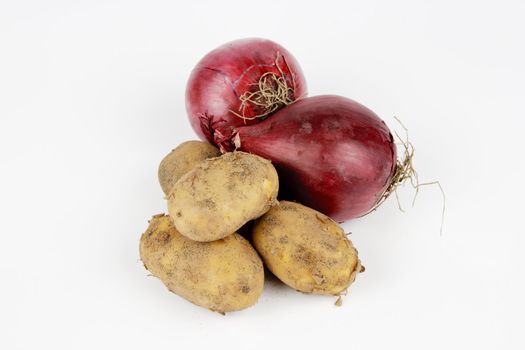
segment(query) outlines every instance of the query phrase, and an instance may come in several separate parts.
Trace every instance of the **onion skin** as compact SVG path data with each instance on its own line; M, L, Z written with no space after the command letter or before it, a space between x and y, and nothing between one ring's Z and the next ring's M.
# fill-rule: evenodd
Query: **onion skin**
M201 139L217 145L226 144L231 138L236 127L255 124L261 121L261 117L250 120L245 118L253 118L267 112L264 107L248 104L242 113L241 108L241 96L246 92L252 92L257 88L257 84L262 75L268 72L283 76L288 86L294 90L290 97L294 100L307 94L306 82L301 69L295 58L283 47L276 43L269 40L257 38L251 38L233 41L223 45L210 52L201 59L191 73L186 89L186 108L192 127ZM245 119L232 113L232 111L242 115Z
M389 185L396 170L396 148L392 135L384 122L370 110L359 103L343 97L332 95L325 95L302 99L282 109L267 119L257 124L238 128L235 139L239 150L256 154L272 161L278 171L283 198L295 200L327 215L336 221L341 222L366 214L373 208Z

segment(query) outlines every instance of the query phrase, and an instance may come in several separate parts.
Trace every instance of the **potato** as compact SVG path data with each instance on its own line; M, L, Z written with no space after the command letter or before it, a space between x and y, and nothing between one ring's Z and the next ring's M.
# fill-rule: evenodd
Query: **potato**
M325 215L300 204L286 201L281 201L256 222L253 231L253 242L256 249L271 272L287 285L301 292L329 295L339 295L346 290L354 280L357 273L362 271L362 267L358 258L356 250L343 231L335 222Z
M159 166L158 173L159 182L164 193L167 195L171 189L173 185L178 179L191 170L198 164L204 160L210 158L220 156L220 151L215 147L207 143L199 141L188 141L181 144L164 157Z
M202 162L180 179L173 187L168 197L168 210L177 230L184 236L197 241L211 241L223 238L236 231L247 222L264 214L271 206L275 204L279 185L276 170L269 161L257 156L242 152L231 152L216 158L212 158Z
M263 290L264 278L264 271L261 259L249 243L239 235L235 233L223 239L207 243L193 241L181 235L173 225L169 217L161 214L153 217L146 232L142 236L140 242L140 255L145 267L165 284L169 290L195 304L221 313L244 309L256 303Z

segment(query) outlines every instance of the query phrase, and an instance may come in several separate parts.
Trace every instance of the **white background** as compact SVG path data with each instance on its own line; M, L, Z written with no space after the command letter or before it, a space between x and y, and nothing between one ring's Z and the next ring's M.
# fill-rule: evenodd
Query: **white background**
M0 349L234 349L323 348L380 349L523 349L524 305L524 151L525 51L523 42L525 7L522 1L326 1L316 2L254 1L12 1L0 0ZM425 187L412 210L409 205L413 191L407 186L399 191L407 213L398 212L393 197L374 214L345 224L367 270L350 289L341 309L333 305L335 298L300 294L270 279L256 307L223 316L195 306L170 293L158 280L148 276L138 258L138 242L150 216L166 210L156 176L158 162L172 147L195 136L185 117L184 86L192 67L208 51L231 39L254 36L268 37L287 47L301 63L312 95L331 93L351 97L377 112L392 129L400 130L392 116L401 117L416 147L416 165L422 180L440 180L447 194L444 233L439 236L441 196L437 188Z

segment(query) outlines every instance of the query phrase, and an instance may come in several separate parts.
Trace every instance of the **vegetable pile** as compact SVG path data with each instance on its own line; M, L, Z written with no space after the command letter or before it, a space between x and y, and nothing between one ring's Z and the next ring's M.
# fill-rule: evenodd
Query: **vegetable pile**
M174 293L197 305L222 313L244 309L256 303L263 290L265 267L285 284L301 292L338 296L337 306L359 272L364 271L355 249L338 223L364 215L376 208L405 176L406 167L398 159L393 136L384 122L368 108L347 98L331 95L308 97L305 78L297 61L285 48L271 41L262 39L244 39L225 44L207 54L197 65L191 74L186 91L186 106L190 123L202 141L187 141L178 146L161 161L158 172L160 185L166 196L168 214L154 215L140 241L140 255L145 267Z

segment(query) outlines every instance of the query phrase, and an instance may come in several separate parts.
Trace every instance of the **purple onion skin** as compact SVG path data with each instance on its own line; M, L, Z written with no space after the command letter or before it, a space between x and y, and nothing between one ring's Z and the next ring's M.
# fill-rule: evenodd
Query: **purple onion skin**
M272 161L279 173L281 195L286 198L296 200L329 216L337 222L341 222L364 215L373 208L390 183L395 172L396 164L396 148L393 137L385 123L373 112L359 103L343 97L331 95L304 98L280 110L269 118L257 124L238 127L237 142L239 150L256 154Z
M236 127L258 123L263 119L244 119L235 115L232 111L242 114L240 97L246 92L252 92L256 90L260 77L264 74L270 72L284 77L289 87L294 90L290 97L294 100L307 95L306 81L297 60L284 47L270 40L258 38L249 38L229 42L220 46L207 54L201 59L191 73L186 89L186 108L191 125L200 138L213 144L220 145L230 140ZM247 118L252 118L268 111L264 108L253 104L247 104L243 116Z

